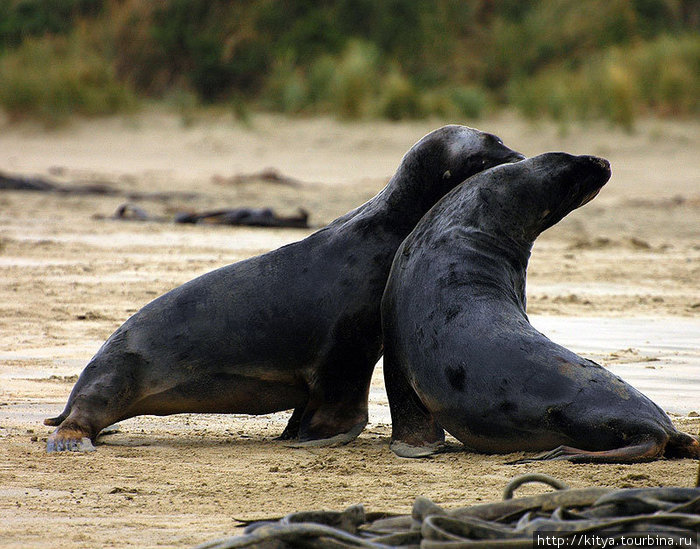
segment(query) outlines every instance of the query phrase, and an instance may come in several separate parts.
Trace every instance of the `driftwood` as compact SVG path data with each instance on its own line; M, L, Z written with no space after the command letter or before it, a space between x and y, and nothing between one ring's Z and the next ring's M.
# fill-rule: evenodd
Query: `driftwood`
M247 174L239 174L231 177L215 176L212 179L213 182L220 184L225 184L238 185L252 183L267 183L295 187L299 187L303 185L302 181L293 178L282 174L273 168L267 168L259 172Z
M123 196L130 200L157 200L166 201L174 199L192 200L201 196L196 193L172 192L150 192L124 191L103 183L78 184L64 185L37 177L11 176L0 172L0 190L53 193L64 195L88 195ZM199 212L186 212L175 214L174 223L203 223L238 226L309 228L308 220L310 214L300 207L296 216L279 216L270 208L233 208ZM161 216L152 216L141 207L131 203L124 203L118 207L114 214L107 217L95 214L96 219L110 219L136 221L167 222L172 220ZM235 176L229 180L221 181L237 184L253 182L262 182L293 186L300 186L301 182L282 175L274 170L269 169L255 174Z
M190 200L198 197L198 193L180 192L152 192L124 191L103 183L72 184L68 185L60 184L38 177L11 176L0 172L0 191L13 191L42 192L66 195L91 195L114 196L123 196L130 200L148 199L153 200L169 200L173 199Z
M50 192L66 194L85 194L114 195L119 194L119 191L107 185L99 183L76 185L62 185L37 177L10 176L6 174L0 173L0 190L39 192Z
M195 549L272 548L360 548L383 549L394 547L430 549L497 548L532 548L536 536L556 539L549 546L592 546L589 541L596 537L606 540L608 548L625 540L628 544L663 537L667 547L673 541L678 547L697 547L697 534L700 527L700 488L682 488L678 487L625 489L594 488L568 489L559 481L542 474L528 474L514 479L506 488L503 502L476 505L447 511L425 498L416 498L411 515L400 516L365 512L363 505L354 505L342 512L319 511L294 513L278 519L248 523L242 535L201 544ZM535 496L510 499L517 488L528 482L544 482L558 490Z

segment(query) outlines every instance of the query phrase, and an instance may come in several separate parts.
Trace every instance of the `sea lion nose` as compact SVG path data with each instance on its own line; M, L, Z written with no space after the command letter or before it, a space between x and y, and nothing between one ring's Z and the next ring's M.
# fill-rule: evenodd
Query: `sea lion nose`
M592 156L584 156L584 158L602 168L606 170L610 170L610 162L605 159L600 157Z
M591 156L586 155L581 158L583 158L592 164L604 174L609 177L611 174L611 167L609 161L601 157Z
M605 159L597 157L594 157L594 162L595 162L605 170L609 170L610 168L610 162Z

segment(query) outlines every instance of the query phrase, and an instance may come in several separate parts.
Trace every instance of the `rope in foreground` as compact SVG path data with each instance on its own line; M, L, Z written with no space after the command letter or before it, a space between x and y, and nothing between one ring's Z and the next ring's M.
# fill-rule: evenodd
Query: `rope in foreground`
M666 538L666 546L697 547L697 534L700 529L700 488L661 487L657 488L623 489L596 488L570 489L562 482L544 474L525 474L514 479L505 488L503 502L480 504L447 511L422 496L415 500L411 515L391 515L384 513L366 513L363 505L354 505L341 512L314 511L293 513L279 520L248 523L243 535L200 544L196 549L271 548L360 548L383 549L390 547L431 549L494 548L533 548L533 537L538 534L558 537L566 541L557 546L580 546L572 543L585 537L600 536L610 540L642 541L652 534ZM512 499L514 491L522 485L531 482L541 482L553 487L557 491L534 496Z

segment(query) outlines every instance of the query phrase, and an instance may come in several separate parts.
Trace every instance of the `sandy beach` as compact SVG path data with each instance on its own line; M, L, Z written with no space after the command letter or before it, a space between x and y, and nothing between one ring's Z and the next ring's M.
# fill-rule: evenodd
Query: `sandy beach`
M424 134L448 121L341 123L328 118L294 119L259 114L250 125L205 114L186 126L177 115L153 110L127 117L78 121L52 132L33 125L3 125L0 134L0 173L39 177L67 186L100 183L121 191L119 195L83 195L11 191L0 192L0 438L0 547L187 547L236 532L236 518L278 517L300 509L340 509L361 502L370 510L408 513L415 496L425 495L446 508L500 499L502 488L513 476L532 471L553 475L575 487L692 486L699 465L691 460L662 460L634 465L504 464L522 455L488 456L464 452L448 453L426 460L403 460L389 452L390 420L379 363L373 380L369 424L358 440L342 448L293 449L273 440L284 429L289 412L257 417L214 415L145 416L125 421L91 453L47 455L43 447L50 430L41 421L60 412L80 371L106 338L140 307L172 288L210 270L296 241L370 198L386 184L407 149ZM535 326L554 340L606 366L653 398L683 430L698 434L700 422L700 121L641 120L632 135L600 123L562 129L550 124L532 125L508 114L469 124L499 135L507 145L528 155L555 150L604 156L611 161L613 177L597 198L542 235L534 247L528 275L528 311ZM106 220L124 202L133 202L153 215L171 219L176 212L221 208L270 206L285 216L307 209L313 229L269 229ZM270 168L294 180L294 184L234 178ZM534 493L541 488L526 487L521 493Z

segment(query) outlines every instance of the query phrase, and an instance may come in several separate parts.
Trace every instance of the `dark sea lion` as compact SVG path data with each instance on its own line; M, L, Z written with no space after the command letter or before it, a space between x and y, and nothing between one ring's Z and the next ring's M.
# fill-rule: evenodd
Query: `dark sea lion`
M303 240L265 254L210 272L173 290L150 303L131 317L108 339L82 372L60 417L45 420L45 424L59 427L49 436L47 451L86 449L104 427L120 420L143 414L163 415L186 412L263 414L294 408L294 412L281 438L316 444L342 443L354 439L367 423L367 400L372 370L382 351L380 300L396 249L426 211L458 183L483 169L523 158L492 135L462 126L446 126L423 137L404 157L396 173L379 195Z
M241 207L237 208L213 210L201 212L182 212L175 214L173 222L184 224L207 224L241 226L267 227L308 228L309 213L300 207L296 216L280 216L271 208L257 208ZM131 221L158 222L167 222L171 220L163 216L153 216L136 204L130 203L124 203L119 206L113 215L107 217L97 214L92 219L105 219Z
M309 213L300 207L296 216L280 216L271 208L252 208L242 207L238 208L208 211L197 213L184 213L176 214L174 221L178 223L204 223L226 225L237 225L261 227L274 227L305 228L309 227L308 221Z
M477 175L447 194L421 221L397 251L382 302L384 341L384 372L393 425L392 448L399 456L416 457L433 453L444 440L444 428L472 450L488 453L547 450L562 445L537 459L563 459L596 462L632 462L667 455L700 457L699 440L676 430L667 416L656 404L606 369L550 341L530 325L526 312L525 287L527 262L536 236L594 197L611 176L608 162L595 157L550 153L512 164L500 166Z

